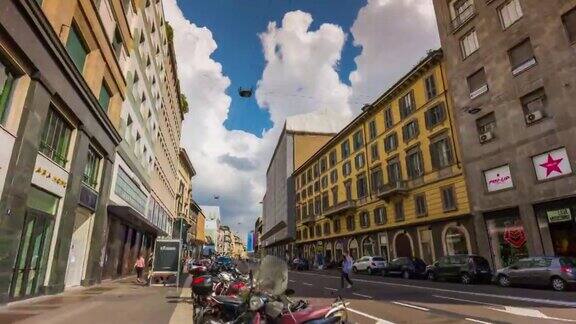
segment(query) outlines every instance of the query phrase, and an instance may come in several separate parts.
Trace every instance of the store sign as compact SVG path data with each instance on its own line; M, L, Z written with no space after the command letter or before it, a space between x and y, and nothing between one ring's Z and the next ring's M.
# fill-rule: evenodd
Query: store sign
M33 184L59 196L64 197L68 183L69 173L42 155L38 153L32 179Z
M569 221L572 219L571 212L569 208L563 208L563 209L547 211L547 216L550 224L551 223L555 223Z
M9 165L14 142L15 140L13 136L9 133L4 130L5 129L0 128L0 142L4 144L2 144L2 149L0 149L0 197L3 189L6 176Z
M532 158L538 181L539 180L545 180L569 174L573 173L572 172L569 159L565 148L562 148L544 153L536 156Z
M491 192L497 191L513 187L513 182L510 170L509 165L505 165L490 170L484 171L485 179L488 191Z

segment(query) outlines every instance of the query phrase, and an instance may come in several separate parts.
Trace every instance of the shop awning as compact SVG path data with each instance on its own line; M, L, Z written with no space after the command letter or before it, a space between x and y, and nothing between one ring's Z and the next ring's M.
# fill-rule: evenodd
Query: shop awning
M160 229L147 219L143 217L140 213L133 208L128 206L109 205L107 209L109 213L130 224L136 228L141 230L155 234L157 236L163 236L168 234Z

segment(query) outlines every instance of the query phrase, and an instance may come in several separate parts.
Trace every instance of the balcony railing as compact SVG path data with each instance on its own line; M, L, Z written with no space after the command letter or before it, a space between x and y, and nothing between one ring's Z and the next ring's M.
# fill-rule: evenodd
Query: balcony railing
M314 222L315 218L313 215L309 215L307 216L302 218L301 224L302 223L304 225L309 224Z
M408 190L408 185L406 181L400 180L401 181L392 182L382 186L378 189L377 194L378 198L382 199L386 199L392 196L405 194Z
M476 13L476 11L473 0L470 0L460 8L456 9L459 11L455 15L455 17L451 21L451 31L453 32L457 30L472 18Z
M351 200L347 200L347 201L342 202L330 207L324 211L324 216L329 217L335 216L355 208L356 206L356 202Z

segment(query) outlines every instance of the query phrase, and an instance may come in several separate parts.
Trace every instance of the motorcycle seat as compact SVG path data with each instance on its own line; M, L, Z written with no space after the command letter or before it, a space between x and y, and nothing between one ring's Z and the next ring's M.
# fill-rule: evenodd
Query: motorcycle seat
M241 305L243 302L240 298L232 296L217 296L213 297L215 301L219 302L217 303L232 305Z
M323 319L330 309L330 307L329 306L321 307L311 306L307 308L293 313L292 314L297 323L302 323L310 320L317 319Z

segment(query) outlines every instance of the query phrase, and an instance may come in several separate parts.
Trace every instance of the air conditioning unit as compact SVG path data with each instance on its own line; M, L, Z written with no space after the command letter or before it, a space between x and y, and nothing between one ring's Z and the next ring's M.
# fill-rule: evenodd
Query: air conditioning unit
M527 124L531 124L542 119L543 118L543 114L541 111L537 110L525 115L525 119Z
M485 143L493 139L493 132L492 134L491 130L480 135L479 139L480 141L480 143Z

